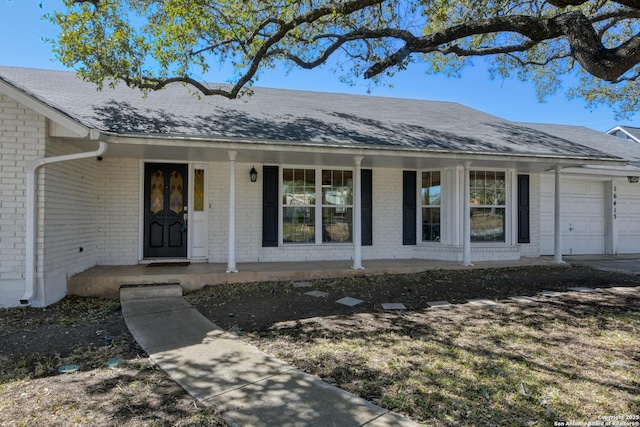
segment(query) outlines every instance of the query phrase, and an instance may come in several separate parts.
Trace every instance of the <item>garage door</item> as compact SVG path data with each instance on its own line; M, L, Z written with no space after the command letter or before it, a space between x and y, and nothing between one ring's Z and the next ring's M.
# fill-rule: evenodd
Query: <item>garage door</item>
M621 254L630 253L640 253L640 184L630 184L626 183L617 185L616 197L617 214L616 223L618 231L617 253Z
M600 181L589 181L562 177L561 192L562 221L561 226L563 255L577 254L605 254L605 234L604 183ZM554 175L541 176L541 253L546 256L554 253Z

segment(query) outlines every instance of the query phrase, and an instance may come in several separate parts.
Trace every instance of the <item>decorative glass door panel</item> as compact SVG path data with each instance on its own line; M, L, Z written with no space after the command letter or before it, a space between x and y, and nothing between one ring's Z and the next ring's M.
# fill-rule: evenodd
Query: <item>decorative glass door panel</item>
M194 164L193 169L193 177L191 186L193 206L189 216L190 246L190 257L193 259L206 259L208 255L208 200L206 194L207 190L206 179L206 164Z
M172 258L185 258L187 254L187 229L188 225L187 206L188 172L187 165L181 164L162 164L150 163L145 165L144 236L144 258L151 258L167 257Z

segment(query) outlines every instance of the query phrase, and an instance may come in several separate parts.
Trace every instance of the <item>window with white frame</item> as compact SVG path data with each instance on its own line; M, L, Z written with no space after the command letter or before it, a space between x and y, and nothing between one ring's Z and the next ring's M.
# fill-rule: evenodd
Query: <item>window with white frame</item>
M477 171L473 170L469 172L470 176L470 192L471 238L471 242L505 242L505 237L506 189L506 174L502 171Z
M282 231L284 243L347 242L352 242L353 208L353 170L338 170L291 168L283 168L282 185Z
M316 175L314 169L303 169L283 168L282 190L283 198L283 241L286 243L311 243L315 242L315 231L316 183Z
M352 242L353 209L353 172L349 170L322 170L322 242Z
M441 242L441 198L442 194L441 175L440 171L429 171L427 172L422 172L421 199L422 217L422 242Z

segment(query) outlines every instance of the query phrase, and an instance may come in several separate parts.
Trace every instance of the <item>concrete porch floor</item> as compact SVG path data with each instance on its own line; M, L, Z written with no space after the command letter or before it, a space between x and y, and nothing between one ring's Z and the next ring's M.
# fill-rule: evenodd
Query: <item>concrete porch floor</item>
M226 264L194 263L184 266L161 266L137 265L97 266L68 278L67 291L69 295L93 297L119 298L119 288L124 285L136 285L170 283L180 284L184 291L194 291L209 285L232 283L244 283L268 281L310 280L320 278L331 278L361 275L407 274L439 269L473 269L511 267L534 265L554 265L553 257L542 257L538 258L522 258L517 261L505 261L475 262L473 266L464 266L457 262L411 259L363 260L364 270L353 270L351 261L276 262L237 263L238 273L226 273Z

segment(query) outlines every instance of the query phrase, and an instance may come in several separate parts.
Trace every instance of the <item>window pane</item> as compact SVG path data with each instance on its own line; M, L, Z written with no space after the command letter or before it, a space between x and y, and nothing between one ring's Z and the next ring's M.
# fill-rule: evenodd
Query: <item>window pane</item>
M505 241L505 208L475 208L471 207L471 242L501 242Z
M204 170L200 169L194 169L194 211L204 211Z
M431 241L438 242L441 240L440 229L441 231L440 223L441 219L440 214L440 208L422 208L422 219L423 223L422 234L422 241Z
M324 188L331 187L332 185L332 171L328 170L323 170L322 173L322 187Z
M322 205L353 205L353 193L352 189L353 185L352 175L352 171L330 170L322 170Z
M323 238L322 236L323 242L352 242L352 208L337 207L337 208L332 207L326 208L325 206L322 210Z
M164 173L160 170L158 170L152 174L150 182L151 200L150 205L151 213L156 214L164 209L164 180L165 182Z
M170 209L177 214L183 211L183 178L182 174L177 171L173 171L170 176Z
M496 189L496 205L502 205L506 204L505 198L506 190L506 178L504 172L497 172L496 175L495 187Z
M433 205L437 206L441 204L441 180L439 171L432 172L423 172L422 177L422 187L421 191L422 201L422 205L426 206L429 205Z
M482 205L499 206L505 204L506 185L505 176L505 172L485 171L470 171L470 195L471 205L482 206Z
M283 169L283 181L282 185L283 203L284 205L290 204L290 198L294 191L293 186L294 181L293 176L293 169Z
M314 208L308 207L285 207L283 210L283 240L287 243L313 243L315 240L315 231Z
M295 169L283 169L283 204L286 205L310 206L315 204L315 170Z

